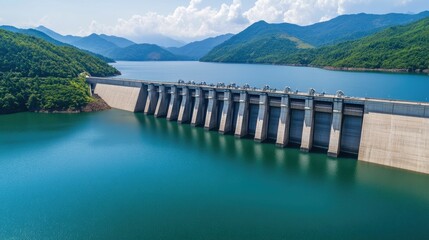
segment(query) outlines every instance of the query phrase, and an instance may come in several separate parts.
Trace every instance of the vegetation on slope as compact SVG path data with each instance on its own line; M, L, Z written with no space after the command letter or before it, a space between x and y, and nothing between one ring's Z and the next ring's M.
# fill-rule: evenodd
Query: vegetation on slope
M78 110L91 101L85 81L84 77L80 76L81 73L86 72L94 76L109 76L119 74L118 71L101 60L92 56L73 47L61 46L56 46L41 39L11 32L0 30L0 113L8 113L22 111L61 111Z
M429 69L429 56L427 53L429 50L429 18L424 19L404 26L397 26L386 29L380 32L361 39L318 48L311 48L307 45L298 39L294 39L290 37L281 39L277 36L265 36L258 39L247 40L248 38L240 34L221 45L216 48L201 60L204 61L229 62L263 63L278 64L329 67L344 69L376 69L410 71L420 71L425 69Z
M307 44L296 38L283 34L277 34L275 35L265 36L254 38L252 40L244 42L238 42L234 44L227 44L217 47L207 55L200 60L205 61L226 62L247 63L269 63L278 62L283 56L292 54L301 49L308 49L313 48L311 45Z
M329 66L341 68L356 68L379 69L406 69L413 71L420 69L429 69L429 18L404 26L393 27L371 36L359 40L343 43L333 46L321 48L315 52L314 60L311 61L310 65L323 66Z
M326 65L329 61L322 61L324 57L323 53L334 52L335 48L339 53L343 47L345 49L357 46L350 46L351 42L344 43L344 42L359 39L370 36L375 33L380 32L392 26L397 26L403 24L409 24L429 16L429 11L418 14L387 14L383 15L365 14L343 15L326 22L317 23L309 26L300 26L288 23L276 24L269 24L263 21L257 22L238 34L218 46L201 59L201 61L214 62L236 62L259 63L305 65L314 64L320 66ZM402 64L384 64L390 68L399 67ZM322 47L324 50L310 50L311 46ZM290 41L291 41L297 43L295 49ZM328 44L332 44L332 48L324 48ZM342 66L342 64L336 63L335 64L331 61L334 66ZM290 38L283 38L278 36L290 36ZM343 43L343 45L333 45L334 43ZM366 64L370 67L378 64ZM361 63L358 67L364 67ZM361 59L363 63L366 59Z

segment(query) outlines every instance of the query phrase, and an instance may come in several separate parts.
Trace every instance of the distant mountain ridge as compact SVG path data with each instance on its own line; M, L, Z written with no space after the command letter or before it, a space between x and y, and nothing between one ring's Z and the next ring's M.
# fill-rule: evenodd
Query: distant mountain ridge
M141 44L154 44L165 48L174 47L181 47L187 44L186 42L174 39L173 38L158 34L143 34L137 37L133 37L134 41Z
M342 15L328 21L322 22L307 26L300 26L289 24L279 24L285 32L313 45L318 47L324 45L333 44L346 41L358 39L369 35L392 26L408 24L424 18L429 17L429 11L425 11L417 14L410 14L392 13L379 15L362 13L358 14Z
M64 36L53 31L43 26L39 26L34 29L44 33L54 39L61 42L65 43L70 44L75 41L79 40L81 37L74 36L68 35Z
M119 47L124 48L132 45L137 43L130 41L128 39L115 36L108 35L102 34L97 36L112 43Z
M117 45L103 38L96 34L92 34L88 36L81 38L78 40L71 43L73 45L81 49L83 49L100 54L108 57L107 53L112 50L120 47L117 46Z
M172 53L165 49L153 44L135 44L124 48L117 48L108 53L107 55L112 58L119 61L123 60L126 61L171 61L184 60L184 57L180 57Z
M0 29L16 33L24 34L25 35L34 37L45 40L46 41L57 46L64 46L75 47L71 45L57 40L56 40L44 33L34 29L22 29L11 26L3 25L5 26L0 26ZM114 60L96 53L89 51L90 50L80 49L91 55L98 58L103 61L107 62L108 63L114 62Z
M4 26L0 26L0 30L1 29L15 33L19 33L30 36L36 37L44 40L57 46L67 46L69 45L65 43L52 38L46 34L37 30L33 29L22 29L11 26L3 25Z
M177 55L182 56L186 56L193 60L198 60L208 53L215 47L224 42L228 40L233 36L235 35L231 34L225 34L219 36L205 39L200 41L196 41L179 48L168 48L169 51Z
M198 60L219 44L230 38L233 34L227 34L191 43L181 47L167 48L163 48L156 44L137 44L132 41L122 37L94 34L84 37L64 36L53 31L45 27L41 26L36 29L43 31L48 35L60 41L62 40L76 47L108 57L116 60L133 61L159 61ZM176 45L183 45L181 42Z
M418 72L424 72L429 73L429 17L403 26L398 26L392 27L367 37L358 40L341 43L333 46L324 47L311 52L310 58L311 62L309 64L322 67L332 67L335 69L348 69L352 70L365 69L381 69L397 71Z

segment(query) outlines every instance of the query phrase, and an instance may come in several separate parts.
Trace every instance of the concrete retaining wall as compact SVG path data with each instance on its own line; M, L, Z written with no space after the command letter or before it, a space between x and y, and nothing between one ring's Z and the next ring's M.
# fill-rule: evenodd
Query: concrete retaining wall
M358 160L385 165L429 174L429 118L427 118L429 111L428 106L422 105L399 103L385 103L384 102L367 102L365 106L365 112L363 120L362 134Z
M141 87L133 87L113 85L101 84L96 84L94 89L94 93L100 96L110 107L114 108L133 112L142 111L144 110L147 92Z

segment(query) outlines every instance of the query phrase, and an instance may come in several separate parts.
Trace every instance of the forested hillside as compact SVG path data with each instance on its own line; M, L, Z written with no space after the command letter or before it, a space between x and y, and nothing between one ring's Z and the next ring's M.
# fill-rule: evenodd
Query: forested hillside
M393 27L376 34L372 36L357 40L319 49L315 53L314 60L311 61L311 65L322 66L328 66L344 68L391 69L407 69L410 71L425 69L429 69L429 18L404 26Z
M277 62L285 56L291 55L300 49L310 49L314 47L294 37L283 34L273 34L271 35L263 35L260 37L255 37L248 41L238 41L235 43L222 44L214 49L207 55L200 60L202 61L226 62L245 63L270 63Z
M2 30L0 30L0 113L6 113L31 110L32 111L53 111L78 110L85 105L91 100L86 86L85 79L78 76L84 72L88 73L94 76L110 76L120 74L117 70L101 60L92 56L73 47L61 46L57 46L38 38Z
M381 15L367 14L343 15L326 22L317 23L309 26L300 26L288 23L276 24L270 24L263 21L257 22L218 46L201 59L200 61L213 62L258 63L326 66L342 68L358 68L413 69L429 68L425 64L426 58L424 52L425 47L429 45L425 42L428 35L422 28L427 21L421 20L429 16L429 11L416 14L389 14ZM412 30L401 25L415 26L416 21L420 21L420 27Z
M265 23L260 23L247 31L239 34L217 47L201 60L204 61L227 62L266 63L275 64L309 66L328 67L332 67L338 69L355 70L376 69L398 71L420 72L429 68L429 18L424 19L404 26L399 26L391 27L369 36L356 40L318 48L313 48L300 40L292 37L281 38L277 35L249 39L249 30L262 28Z

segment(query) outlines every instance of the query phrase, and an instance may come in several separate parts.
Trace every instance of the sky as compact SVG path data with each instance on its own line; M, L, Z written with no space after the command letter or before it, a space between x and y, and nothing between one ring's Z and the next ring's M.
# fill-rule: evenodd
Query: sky
M150 0L101 0L0 0L0 25L11 25L23 28L29 28L43 25L60 33L83 36L93 33L101 33L126 37L132 39L142 35L162 35L185 41L197 40L226 33L235 33L239 32L253 23L262 20L274 23L285 22L303 25L307 25L331 19L339 15L365 12L379 14L394 12L401 13L417 13L422 11L429 10L429 0Z

